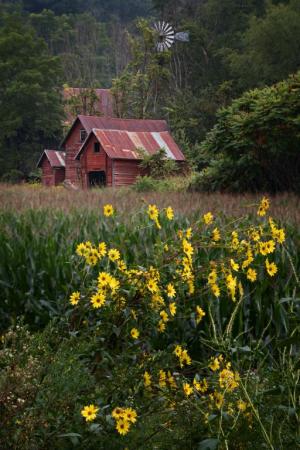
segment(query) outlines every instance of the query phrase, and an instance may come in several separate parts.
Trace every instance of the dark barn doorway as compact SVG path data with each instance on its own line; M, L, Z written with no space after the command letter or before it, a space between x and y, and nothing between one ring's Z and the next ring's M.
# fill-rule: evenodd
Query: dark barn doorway
M106 175L105 171L92 171L94 172L89 172L89 186L92 187L104 187L106 184Z

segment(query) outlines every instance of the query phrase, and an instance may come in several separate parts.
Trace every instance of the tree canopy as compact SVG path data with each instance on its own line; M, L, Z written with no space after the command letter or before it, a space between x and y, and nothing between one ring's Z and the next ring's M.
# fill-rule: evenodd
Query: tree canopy
M245 89L256 86L261 86L265 84L270 84L285 78L288 74L296 72L300 65L300 2L293 2L286 4L270 5L264 17L251 16L249 23L249 27L242 36L241 49L230 52L228 56L228 60L231 72L240 88Z
M46 45L42 40L38 38L34 29L24 22L21 15L14 14L9 16L2 16L1 20L4 24L0 29L0 144L1 172L11 169L17 169L27 173L33 167L38 154L42 150L42 145L49 144L57 139L60 133L62 114L62 108L59 87L59 63L57 58L50 55Z
M134 19L140 16L144 16L148 14L152 7L151 0L127 0L126 2L122 0L21 0L16 2L21 4L25 11L32 13L39 13L46 9L51 10L57 15L66 14L74 14L92 12L94 16L103 21L109 20L114 16L118 17L121 20L126 22Z

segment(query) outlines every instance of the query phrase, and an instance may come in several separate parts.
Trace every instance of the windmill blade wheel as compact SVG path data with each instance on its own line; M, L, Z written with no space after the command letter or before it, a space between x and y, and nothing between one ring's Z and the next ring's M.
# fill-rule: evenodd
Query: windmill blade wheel
M174 31L170 25L166 22L162 21L156 22L153 26L158 35L158 39L156 43L156 47L157 51L161 52L166 51L173 45L175 39L175 35Z

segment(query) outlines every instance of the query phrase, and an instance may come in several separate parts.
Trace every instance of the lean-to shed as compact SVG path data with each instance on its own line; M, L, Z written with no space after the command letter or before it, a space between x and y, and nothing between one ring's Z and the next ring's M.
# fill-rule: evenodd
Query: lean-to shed
M42 169L42 181L43 185L48 186L55 186L61 184L65 179L65 152L55 150L51 150L45 149L42 154L36 166Z

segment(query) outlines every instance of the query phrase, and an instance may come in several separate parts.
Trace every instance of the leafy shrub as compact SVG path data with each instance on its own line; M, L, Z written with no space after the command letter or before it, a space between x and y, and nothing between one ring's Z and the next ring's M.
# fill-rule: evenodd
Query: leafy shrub
M39 169L34 170L30 172L27 178L27 182L32 183L41 183L42 179L42 171L39 167Z
M167 157L166 151L162 148L152 155L146 154L143 150L142 154L143 158L140 164L141 168L145 170L152 178L159 179L165 178L175 174L179 169L178 163L175 161Z
M155 191L157 187L157 180L155 180L151 177L146 175L144 176L138 176L133 187L133 189L137 191L138 192L148 192Z
M218 122L201 145L199 158L202 162L206 160L210 161L209 165L201 171L197 181L193 186L194 189L209 191L221 190L238 192L245 191L266 191L264 192L291 191L300 192L299 172L300 168L300 140L299 136L300 124L300 72L282 82L266 88L251 90L233 102L231 106L221 109L217 115Z
M87 339L83 342L74 336L70 336L60 323L51 323L43 332L32 334L23 326L19 325L7 331L2 338L2 347L0 351L0 367L3 369L0 376L1 416L3 420L0 435L0 444L2 449L11 448L29 450L37 449L60 448L66 449L71 447L71 442L76 442L76 433L69 433L66 437L64 433L65 429L78 423L77 434L80 430L81 422L78 408L82 401L81 395L87 390L91 390L95 381L91 373L86 370L84 357L91 348Z
M2 175L1 179L3 182L10 183L14 184L19 183L24 180L24 174L22 171L15 169L13 169L8 172Z
M144 176L138 176L134 185L133 186L133 190L140 192L172 192L187 191L191 184L194 177L194 172L189 175L183 176L173 176L165 178L158 180L146 175Z

